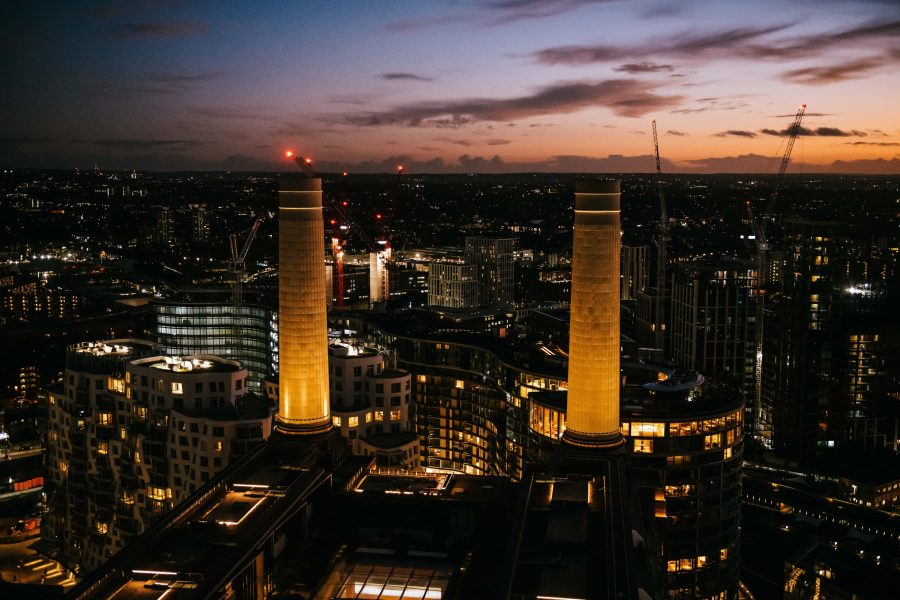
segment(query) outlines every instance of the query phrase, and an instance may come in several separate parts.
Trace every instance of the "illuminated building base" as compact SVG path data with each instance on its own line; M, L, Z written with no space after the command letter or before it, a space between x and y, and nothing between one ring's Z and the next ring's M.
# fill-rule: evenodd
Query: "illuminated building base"
M620 432L615 432L608 434L584 434L576 432L571 429L566 429L562 436L562 441L568 445L586 449L608 450L624 448L625 439Z
M280 419L276 416L275 423L275 429L278 433L289 436L306 436L310 437L319 436L324 436L330 434L334 430L332 421L307 423L299 422L291 422Z

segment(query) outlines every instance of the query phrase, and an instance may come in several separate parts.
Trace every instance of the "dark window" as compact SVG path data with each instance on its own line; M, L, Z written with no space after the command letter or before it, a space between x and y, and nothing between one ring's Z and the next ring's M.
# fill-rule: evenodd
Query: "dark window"
M353 368L353 377L357 377L361 376L362 372L362 367L358 366Z
M391 399L391 406L400 406L400 396L392 396Z
M198 382L196 383L195 384L195 393L202 393L203 391L203 384L202 382Z
M200 459L200 465L204 467L207 467L209 462L208 459L209 458L205 456L201 456Z
M401 390L401 384L398 382L396 382L391 384L391 392L400 392Z
M379 383L375 385L375 389L377 393L383 393L384 391L384 384Z
M375 405L378 407L383 407L384 405L384 401L383 397L376 397L375 401Z
M213 436L218 437L224 437L224 428L222 427L213 427Z

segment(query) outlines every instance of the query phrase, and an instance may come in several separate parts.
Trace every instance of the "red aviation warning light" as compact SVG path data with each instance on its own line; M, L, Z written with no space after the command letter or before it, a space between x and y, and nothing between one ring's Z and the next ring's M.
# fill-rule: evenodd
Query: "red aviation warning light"
M382 215L381 213L377 213L376 215L376 219L380 220L381 218L382 220Z
M287 150L285 153L285 157L287 158L291 158L294 156L294 152L290 150Z
M404 166L402 165L398 165L397 169L398 173L402 173L404 170Z

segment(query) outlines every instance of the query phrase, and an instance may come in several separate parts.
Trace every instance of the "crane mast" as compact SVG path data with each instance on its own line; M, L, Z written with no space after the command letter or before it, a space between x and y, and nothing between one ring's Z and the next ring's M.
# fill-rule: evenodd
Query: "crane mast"
M242 302L243 279L246 273L245 261L252 243L261 224L261 219L256 219L249 231L243 246L239 250L238 243L238 234L235 233L229 234L230 252L229 270L233 273L232 296L232 301L235 306L241 306Z
M667 258L667 243L670 237L666 202L662 178L656 121L655 118L652 122L652 130L655 155L657 179L656 183L660 207L660 221L657 238L656 294L654 313L654 322L655 342L657 348L664 349L665 342L664 337L664 323L665 315L664 306L666 285L665 281Z
M746 204L750 226L756 240L757 293L756 302L756 325L755 329L756 347L755 394L759 428L762 424L761 401L762 381L761 377L764 334L765 301L768 283L768 253L767 226L776 202L782 191L785 172L789 163L793 147L801 129L801 124L807 105L803 104L799 108L788 131L788 138L774 187L761 218L757 219L748 200Z

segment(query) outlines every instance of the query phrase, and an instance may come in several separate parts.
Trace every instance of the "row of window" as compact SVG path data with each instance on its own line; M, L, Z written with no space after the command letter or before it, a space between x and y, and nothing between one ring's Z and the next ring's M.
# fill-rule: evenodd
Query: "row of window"
M358 427L360 423L360 416L354 416L344 417L338 416L332 416L334 427L341 427L344 423L348 427L353 428ZM377 422L381 422L385 421L385 411L375 411L365 413L365 422L369 423L373 421ZM401 417L401 410L391 410L387 412L388 421L400 421Z

